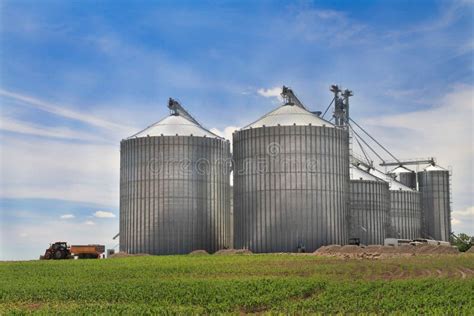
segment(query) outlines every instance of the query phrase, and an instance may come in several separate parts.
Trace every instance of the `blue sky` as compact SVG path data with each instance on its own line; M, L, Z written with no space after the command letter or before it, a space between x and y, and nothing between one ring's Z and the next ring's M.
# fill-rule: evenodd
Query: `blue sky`
M436 156L440 164L453 169L453 226L456 232L464 231L474 234L473 167L473 5L471 1L210 1L2 1L0 5L0 176L0 259L35 259L51 241L62 238L72 242L102 242L112 247L117 243L110 238L118 231L118 205L119 141L168 114L166 103L168 97L177 98L204 125L228 136L233 129L246 125L279 104L276 88L284 84L290 86L311 110L324 109L330 101L329 84L338 83L353 90L352 116L372 132L398 156L404 158ZM54 233L44 227L57 227Z

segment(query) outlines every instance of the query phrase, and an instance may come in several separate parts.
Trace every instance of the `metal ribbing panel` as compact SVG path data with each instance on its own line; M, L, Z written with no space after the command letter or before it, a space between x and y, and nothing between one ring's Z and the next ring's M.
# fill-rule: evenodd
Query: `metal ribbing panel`
M398 181L403 184L413 189L416 189L416 173L414 172L403 172L405 173L400 173L398 176Z
M344 244L347 240L346 221L349 186L349 175L348 136L346 131L330 127L308 126L275 126L249 129L236 132L233 137L234 159L234 247L239 248L248 248L254 252L295 252L301 245L308 251L313 251L325 244Z
M229 143L221 140L202 137L170 136L159 136L125 140L121 142L120 205L120 250L132 253L171 254L182 254L198 249L203 249L209 252L217 251L227 245L228 221L222 220L229 217L229 169L230 149Z
M390 206L390 196L388 183L380 181L350 180L350 204L349 227L349 238L360 238L360 242L365 245L376 244L383 244L386 237L387 237L390 224L389 212Z
M390 190L390 201L391 205L390 210L390 218L391 224L389 237L404 239L413 239L422 237L421 232L421 193L414 191L406 191L398 190L400 191Z
M449 241L451 231L450 212L451 212L450 205L449 178L449 171L423 171L418 173L419 189L422 195L422 235L427 238L446 241Z

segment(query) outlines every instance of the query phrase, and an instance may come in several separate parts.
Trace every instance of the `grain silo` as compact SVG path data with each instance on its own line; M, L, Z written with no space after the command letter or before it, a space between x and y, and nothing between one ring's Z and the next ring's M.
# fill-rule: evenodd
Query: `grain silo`
M233 134L234 182L234 248L247 248L254 252L294 252L299 250L313 251L323 245L332 244L343 244L347 242L347 225L346 220L348 205L349 183L349 158L348 133L345 129L336 127L307 110L296 98L289 98L285 104L268 113L258 120Z
M435 165L431 165L418 173L418 180L419 190L422 195L422 231L423 237L436 240L449 241L451 230L451 219L449 171Z
M390 224L389 209L390 211L390 196L388 183L380 178L370 173L355 166L351 165L350 174L350 208L348 220L349 222L349 238L358 238L361 244L369 245L372 244L383 244L389 230Z
M390 174L399 182L408 187L412 189L416 189L417 187L416 174L414 171L407 168L403 166L398 166L398 167L391 171Z
M169 103L171 115L128 138L121 141L120 202L120 251L131 253L170 254L183 254L198 249L203 249L209 252L213 252L228 245L227 232L229 221L229 175L230 143L205 129L175 101L171 99Z
M412 171L403 167L398 167L398 168L388 174L387 174L375 169L371 169L370 173L384 180L389 184L390 200L390 227L387 233L387 237L403 239L413 239L422 237L421 232L421 194L417 191L406 185L395 180L394 176L404 175L399 178L405 180L407 184L413 185L413 180L416 180L416 174L411 174ZM413 186L416 187L416 181Z
M390 188L390 224L391 222L390 232L388 237L403 239L413 239L422 237L421 232L421 194L405 186L403 187L405 188L396 190Z

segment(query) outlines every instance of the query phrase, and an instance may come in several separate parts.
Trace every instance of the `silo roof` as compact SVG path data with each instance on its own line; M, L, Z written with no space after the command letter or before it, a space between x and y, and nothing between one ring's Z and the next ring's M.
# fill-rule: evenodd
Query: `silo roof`
M243 129L256 128L266 126L266 127L282 125L280 126L290 126L295 125L304 126L308 125L319 126L323 126L334 127L334 125L327 121L321 118L302 107L290 104L286 104L281 106L270 112L266 114L262 117L256 121L242 128Z
M350 166L350 179L353 180L373 181L384 181L379 178L373 175L368 172L357 167L352 164Z
M390 190L414 191L411 188L397 181L390 176L377 169L370 169L370 173L375 176L387 182L388 182Z
M407 168L403 166L399 166L396 168L389 172L395 174L406 173L410 173L414 172L414 171Z
M153 124L141 131L129 137L128 139L135 138L153 136L195 136L199 137L222 138L203 127L176 101L170 97L168 106L172 112L169 116Z
M435 165L431 165L427 167L423 170L426 171L445 171L447 170L439 166Z

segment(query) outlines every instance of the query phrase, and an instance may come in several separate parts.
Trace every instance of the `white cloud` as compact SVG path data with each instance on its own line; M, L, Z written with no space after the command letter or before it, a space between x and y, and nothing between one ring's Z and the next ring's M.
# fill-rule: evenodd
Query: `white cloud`
M452 215L457 217L457 216L461 217L462 216L471 216L474 220L474 205L463 210L455 211L452 212Z
M220 130L216 128L212 128L210 131L215 134L224 138L232 142L232 136L235 131L240 129L240 127L232 126L227 126L229 127L225 127L223 131Z
M471 236L474 236L474 206L471 206L464 209L458 210L453 211L451 215L452 215L451 221L452 225L452 230L457 234L462 233L466 233Z
M4 89L0 89L0 96L10 98L20 102L25 103L38 109L66 118L75 120L91 125L103 128L114 130L126 130L127 132L131 130L131 128L112 122L87 114L72 110L70 108L63 105L58 105L54 104L26 95L9 91Z
M116 217L114 213L107 211L96 211L93 215L94 217L99 218L114 218Z
M104 141L106 140L95 135L67 128L61 128L49 127L41 126L17 120L13 118L3 116L0 120L0 130L12 132L29 135L48 137L63 139L68 139L88 141Z
M269 98L276 98L280 101L284 101L283 100L281 96L282 88L277 86L278 87L268 88L270 89L261 88L257 90L257 93L264 97Z
M84 222L85 225L91 225L89 226L94 225L95 225L95 222L89 220L89 221Z
M363 32L368 28L363 24L358 22L348 17L346 13L342 11L317 9L303 7L296 10L294 18L294 25L291 31L294 36L310 42L324 41L328 45L332 46L337 45L344 45L350 43L359 42L366 39L367 34Z
M60 218L63 219L71 219L76 217L72 214L63 214L65 215L61 215Z
M454 86L452 91L443 97L431 108L420 111L365 119L361 121L368 131L385 145L399 158L436 157L439 164L445 167L452 167L452 175L453 209L465 209L462 211L453 212L453 216L460 221L459 212L470 212L467 208L474 204L473 175L472 161L474 161L474 132L472 124L474 116L473 112L474 86ZM464 227L474 234L474 224L470 229L465 223ZM468 219L464 218L464 223Z
M1 148L9 148L0 152L0 198L34 198L55 199L93 203L110 207L118 205L119 169L119 146L86 144L66 143L42 139L31 141L24 140L10 135L8 138L0 137Z

